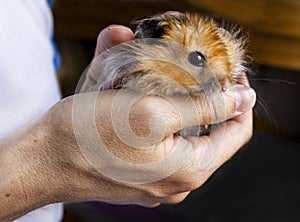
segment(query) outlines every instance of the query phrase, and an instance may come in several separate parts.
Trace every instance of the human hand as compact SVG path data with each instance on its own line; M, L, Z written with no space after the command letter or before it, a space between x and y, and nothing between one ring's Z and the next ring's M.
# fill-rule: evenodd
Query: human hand
M100 176L99 183L108 185L106 197L103 193L96 194L95 189L89 189L94 193L90 194L83 192L77 196L78 200L97 199L113 203L133 203L148 206L154 206L161 203L179 203L192 190L200 187L214 171L234 154L242 145L248 141L252 134L252 114L250 110L254 104L255 98L254 91L240 83L238 86L219 96L213 101L208 101L203 97L191 98L187 102L185 98L164 98L152 96L143 96L126 90L118 91L110 91L80 94L70 99L73 106L73 122L75 129L76 144L70 141L71 147L80 147L80 159L84 158L87 162L85 171L95 172L94 178ZM112 30L121 41L106 41L114 36L108 28L100 33L98 40L96 55L107 48L125 40L130 40L132 35L126 31L125 36L121 37L125 30L114 27ZM184 127L222 122L227 121L215 127L209 136L183 138L173 134ZM97 84L97 80L96 72L89 72L86 80L87 88ZM247 86L246 77L242 76L239 81ZM236 112L236 95L237 93L240 106ZM103 150L107 149L112 154L107 156ZM223 104L225 108L221 110L218 104ZM90 122L92 117L96 116L94 122ZM85 187L91 182L86 181ZM74 109L76 116L74 124ZM241 116L237 115L249 111ZM91 111L94 106L96 111ZM174 154L171 158L168 154ZM234 134L235 140L231 139ZM65 135L67 131L60 134ZM123 162L117 160L122 158ZM148 165L153 162L157 164ZM184 106L184 110L179 108ZM77 114L76 110L81 110Z
M94 58L95 58L108 49L119 44L129 41L134 39L134 35L132 31L127 27L119 25L110 25L99 33L97 40L97 45L95 51ZM85 92L96 86L98 82L100 73L98 72L97 67L89 67L84 78L82 83L80 82L78 83L82 85L78 87L78 91L83 92Z
M200 98L187 102L185 98L164 98L153 96L145 96L141 98L138 94L125 90L121 94L116 90L108 90L106 91L80 94L66 99L50 116L54 116L51 126L56 121L54 141L58 144L53 155L67 163L66 172L62 173L70 182L63 187L73 187L65 192L73 200L81 201L86 200L97 200L120 204L137 204L145 206L154 206L161 203L177 203L183 200L189 192L201 186L213 172L233 155L252 135L251 111L221 124L213 130L209 136L184 138L174 135L179 129L197 124L206 124L210 121L220 122L237 114L229 112L235 104L234 93L222 96L228 107L226 112L216 110L213 115L204 108L212 104L207 104ZM244 99L241 105L242 111L248 110L252 107L254 96L250 92ZM182 106L189 111L188 115L181 118L184 114L178 111ZM73 126L69 126L70 116L72 115ZM69 109L73 105L73 113ZM130 109L130 114L125 112ZM197 118L201 113L201 119ZM235 140L231 139L234 134ZM73 131L69 130L73 127Z

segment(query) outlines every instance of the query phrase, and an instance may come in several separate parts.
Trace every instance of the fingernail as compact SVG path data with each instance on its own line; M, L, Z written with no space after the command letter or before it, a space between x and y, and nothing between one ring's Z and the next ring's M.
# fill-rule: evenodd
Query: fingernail
M252 88L244 86L245 85L239 85L235 87L236 108L236 112L239 113L243 113L250 110L254 105L256 101L256 94L254 90Z
M119 25L111 25L108 27L109 30L113 30L117 29L122 30L126 32L132 33L132 30L129 28L125 26Z

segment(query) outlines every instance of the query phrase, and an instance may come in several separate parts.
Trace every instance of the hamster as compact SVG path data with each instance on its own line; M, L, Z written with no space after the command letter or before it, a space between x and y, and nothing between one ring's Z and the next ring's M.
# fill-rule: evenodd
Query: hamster
M102 73L101 79L100 90L127 88L142 93L164 95L168 96L185 95L196 96L204 93L208 95L226 91L228 87L236 84L236 80L241 72L245 71L245 56L246 52L245 47L245 38L238 38L237 31L226 30L211 18L201 16L196 13L183 13L176 15L162 15L144 19L138 23L135 35L136 40L122 44L111 49L101 55L99 59L98 71ZM196 126L188 129L181 130L177 135L188 136L197 136L209 133L209 126Z

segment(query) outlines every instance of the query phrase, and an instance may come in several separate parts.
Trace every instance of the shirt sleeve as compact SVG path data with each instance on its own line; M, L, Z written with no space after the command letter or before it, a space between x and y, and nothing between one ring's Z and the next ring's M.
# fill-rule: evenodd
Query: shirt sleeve
M8 1L0 1L0 95L0 138L12 133L16 130L39 116L60 99L60 92L57 81L56 76L55 62L57 58L57 54L55 54L55 48L51 39L53 36L53 23L50 9L47 0L10 0ZM53 222L57 222L61 221L63 210L62 204L52 204L33 211L19 218L15 222L30 222L34 221Z
M40 115L60 99L60 92L56 76L56 70L54 62L55 56L55 51L51 39L53 36L53 24L51 11L47 2L48 1L20 0L12 0L8 1L1 1L0 6L0 28L1 32L0 39L0 132L0 138L9 134L26 124Z

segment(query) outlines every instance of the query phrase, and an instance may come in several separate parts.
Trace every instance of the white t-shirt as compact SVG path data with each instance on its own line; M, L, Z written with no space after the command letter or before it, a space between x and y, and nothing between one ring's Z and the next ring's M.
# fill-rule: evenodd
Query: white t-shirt
M51 40L53 26L52 15L46 0L2 0L0 3L0 138L5 136L15 131L40 115L61 98L56 78L55 69L53 60L54 56L54 52ZM61 220L62 214L62 204L53 204L34 211L16 220L18 222L57 222Z

